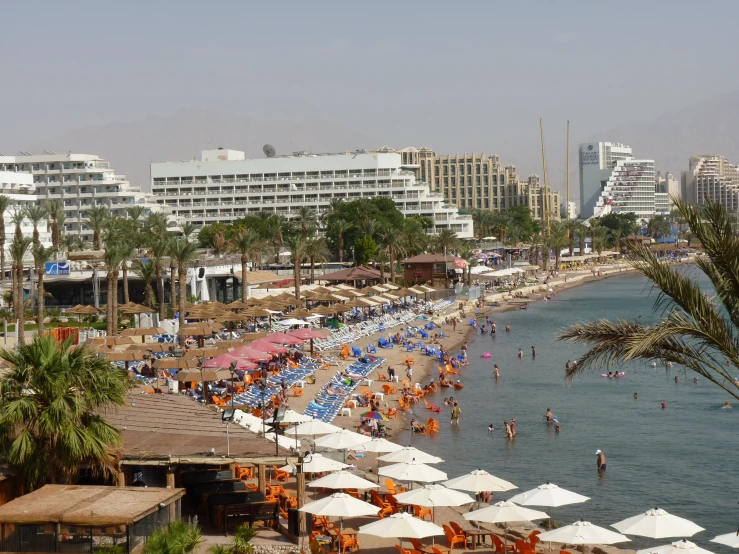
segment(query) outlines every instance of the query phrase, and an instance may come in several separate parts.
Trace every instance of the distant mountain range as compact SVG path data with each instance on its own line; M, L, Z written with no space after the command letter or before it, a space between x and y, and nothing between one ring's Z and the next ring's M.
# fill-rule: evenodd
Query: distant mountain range
M273 121L251 117L234 116L223 112L199 109L184 109L167 116L151 116L128 122L114 122L80 129L25 149L37 152L53 148L58 152L71 151L97 154L109 160L116 170L127 175L133 184L149 189L149 162L154 161L173 161L199 157L201 149L220 147L245 150L247 157L263 157L262 146L267 143L272 144L281 155L295 151L332 152L376 148L386 144L402 147L392 136L375 137L355 129L317 118L309 118L293 121ZM582 138L574 138L571 147L571 191L574 200L578 195L577 143L600 140L625 143L632 147L636 157L655 158L657 167L661 172L672 171L677 177L687 166L689 156L704 153L725 155L730 161L739 163L739 90L691 105L679 111L666 113L649 122L631 122ZM540 168L540 153L535 150L518 156L520 168ZM549 178L556 188L562 188L560 179L552 177L564 174L564 164L550 159ZM433 145L433 136L426 142Z

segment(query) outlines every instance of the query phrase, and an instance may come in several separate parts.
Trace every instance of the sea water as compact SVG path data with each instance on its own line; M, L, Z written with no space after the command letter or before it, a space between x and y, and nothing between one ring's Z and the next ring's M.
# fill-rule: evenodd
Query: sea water
M739 470L736 466L739 403L732 409L720 409L731 397L717 386L679 368L654 370L645 362L624 365L625 377L618 379L601 378L601 370L575 378L570 385L564 382L565 363L578 358L586 347L556 340L561 329L577 322L622 318L650 323L658 319L652 308L658 295L644 278L632 274L594 282L558 293L552 301L530 303L528 310L490 314L497 326L496 336L476 334L469 342L469 366L462 371L463 390L441 389L431 399L436 405L452 394L463 409L459 426L449 425L449 408L436 415L419 404L412 409L420 421L432 416L440 420L442 430L433 438L405 433L398 440L444 458L445 462L437 465L452 478L480 467L519 486L515 491L495 494L496 502L548 482L590 497L588 502L553 509L552 518L560 525L583 519L604 527L657 506L692 521L707 529L690 539L715 552L730 552L728 548L707 542L716 535L736 531L739 520ZM517 438L505 440L504 420L516 419ZM596 471L596 451L600 448L607 457L607 472ZM554 426L544 421L549 407L560 421L561 433L555 433ZM653 541L635 540L622 546L632 548L651 546ZM707 278L690 268L693 276L709 289ZM500 367L501 379L492 378L494 363ZM531 347L536 346L537 357L532 359ZM506 322L511 324L511 333L505 333ZM520 347L525 353L521 360L517 355ZM492 423L495 429L489 435L487 426ZM490 359L480 357L490 351Z

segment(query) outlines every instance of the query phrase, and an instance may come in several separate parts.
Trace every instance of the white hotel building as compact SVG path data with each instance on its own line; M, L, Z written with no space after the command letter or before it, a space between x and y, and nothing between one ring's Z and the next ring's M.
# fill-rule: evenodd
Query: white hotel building
M139 187L131 186L125 175L116 174L107 161L95 155L83 154L61 154L47 153L42 155L24 154L16 156L0 155L0 171L30 173L38 201L42 203L47 200L61 199L64 206L65 221L64 230L65 234L78 234L84 241L92 242L92 230L82 222L87 216L86 210L94 206L106 206L110 213L126 217L128 208L138 204L146 208L144 214L163 209L153 202L150 194L141 191Z
M27 205L37 203L37 197L32 174L25 172L7 171L0 169L0 194L10 198L10 204L4 215L6 242L5 248L6 252L6 273L10 273L10 257L9 248L15 232L15 225L11 219L15 212L23 210ZM51 242L51 235L48 229L47 222L43 221L38 225L39 239L44 246L49 246ZM24 219L20 229L24 236L31 237L33 233L33 225L28 219ZM33 259L30 250L25 260Z
M420 215L430 218L436 226L428 231L435 233L450 228L461 238L473 238L472 217L459 215L456 208L446 204L441 194L431 192L427 184L416 181L413 172L402 169L400 153L361 151L332 154L313 154L298 152L290 155L259 159L245 159L244 152L219 149L203 151L200 160L157 163L151 163L152 190L158 204L170 207L174 215L192 222L198 227L217 222L228 223L247 215L265 211L273 212L289 218L296 217L300 206L309 206L321 214L333 198L349 201L361 198L390 197L404 215Z
M655 170L654 160L633 158L631 147L622 144L606 142L580 144L579 148L580 166L580 183L581 205L580 217L587 219L604 215L608 213L635 213L640 220L647 220L655 215L669 213L669 204L668 193L656 193Z

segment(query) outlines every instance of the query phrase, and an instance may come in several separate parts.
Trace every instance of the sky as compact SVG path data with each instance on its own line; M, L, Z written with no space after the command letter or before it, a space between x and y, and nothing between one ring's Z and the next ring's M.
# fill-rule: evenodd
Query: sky
M335 2L322 0L289 2L156 0L116 2L8 0L0 42L4 82L0 89L3 108L0 147L6 153L83 127L173 113L179 109L202 108L272 120L290 120L316 116L359 131L396 147L430 145L439 152L504 152L514 161L536 159L539 142L539 118L544 117L547 145L553 156L564 155L566 121L571 120L573 142L629 121L647 121L715 95L739 89L739 72L732 71L739 42L735 27L739 2L670 0L602 2L567 1L415 1Z

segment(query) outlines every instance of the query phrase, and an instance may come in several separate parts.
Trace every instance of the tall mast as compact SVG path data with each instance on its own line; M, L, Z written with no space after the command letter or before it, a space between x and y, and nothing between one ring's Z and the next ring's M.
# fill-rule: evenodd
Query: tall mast
M540 131L542 155L543 173L543 178L544 182L542 204L543 214L546 219L547 230L547 234L550 235L550 227L548 203L548 186L546 165L545 150L543 127L543 121L540 117Z
M566 170L566 206L567 220L571 219L570 218L570 149L570 123L568 119L567 124L567 129Z

